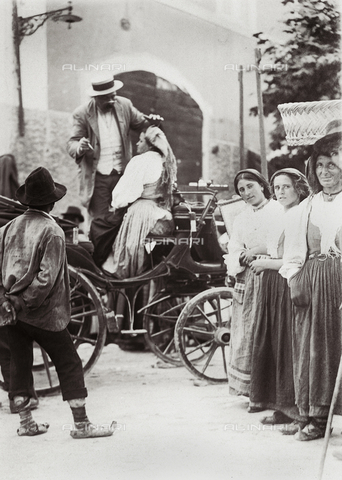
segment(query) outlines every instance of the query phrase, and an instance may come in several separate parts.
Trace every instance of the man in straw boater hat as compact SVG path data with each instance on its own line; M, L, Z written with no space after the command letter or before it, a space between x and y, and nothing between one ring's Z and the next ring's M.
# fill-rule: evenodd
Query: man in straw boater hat
M91 424L87 417L85 406L87 391L84 382L82 363L77 353L67 328L70 318L70 303L69 280L64 233L50 214L56 202L66 195L66 187L53 181L49 171L43 167L39 167L30 174L16 192L18 200L28 208L24 213L10 222L0 229L0 286L4 288L6 298L14 308L17 323L1 328L7 328L11 357L9 398L13 400L20 416L20 426L17 432L19 436L31 436L47 433L49 424L38 424L33 420L30 408L30 400L33 383L32 367L33 363L32 345L35 340L47 353L56 367L64 400L68 401L72 411L74 422L74 428L70 433L74 439L108 436L113 434L115 422L110 425L99 427Z
M92 82L92 86L87 92L92 98L88 103L80 106L73 112L73 127L71 136L67 144L68 153L77 162L79 169L79 192L83 206L87 208L93 218L101 216L107 212L111 204L112 192L132 155L132 149L129 134L129 130L135 130L139 133L150 125L148 120L155 121L163 120L161 116L151 114L147 116L136 109L128 98L117 96L116 92L123 86L122 82L114 79L112 73Z
M313 193L299 205L291 210L288 227L285 231L284 263L279 272L284 277L288 279L293 307L293 352L295 400L301 416L306 418L306 422L292 426L291 433L295 434L296 440L303 441L315 440L330 434L331 410L336 414L342 414L342 394L335 389L339 384L339 369L342 347L342 273L341 268L342 250L342 157L341 100L286 104L278 106L283 119L289 145L313 145L312 152L307 164L307 177Z

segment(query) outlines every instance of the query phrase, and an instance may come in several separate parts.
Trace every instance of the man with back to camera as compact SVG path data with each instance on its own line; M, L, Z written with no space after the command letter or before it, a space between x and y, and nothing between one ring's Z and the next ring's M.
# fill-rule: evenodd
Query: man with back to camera
M130 129L140 132L149 126L149 121L163 120L159 115L152 115L146 116L135 108L129 99L115 94L123 85L122 81L114 80L113 74L101 80L92 82L92 86L88 93L92 97L89 103L77 107L73 114L73 125L72 134L67 144L67 150L70 156L74 158L79 167L79 189L82 205L86 207L93 219L107 213L111 204L112 192L124 170L125 166L132 157L132 149L129 134Z
M19 436L33 436L46 433L49 427L46 423L38 424L33 420L30 406L33 384L32 368L33 364L32 344L34 340L46 351L55 367L59 378L63 400L68 401L74 420L74 428L70 433L74 439L110 436L114 433L115 423L99 428L88 420L85 407L86 391L82 363L67 328L70 318L70 298L69 279L64 232L50 214L56 202L66 195L66 187L53 181L49 171L43 167L38 167L28 177L16 193L18 200L29 209L0 229L0 287L4 292L0 304L9 301L14 308L17 321L14 325L7 325L8 338L11 355L9 399L13 400L20 417L20 426L17 432Z

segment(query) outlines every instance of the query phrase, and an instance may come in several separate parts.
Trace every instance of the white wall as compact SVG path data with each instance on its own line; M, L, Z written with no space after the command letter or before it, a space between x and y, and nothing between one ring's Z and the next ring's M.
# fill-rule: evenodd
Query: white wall
M8 0L0 0L0 63L1 67L0 80L0 155L11 152L11 144L16 126L16 115L14 109L18 104L17 85L16 80L14 47L12 29L12 2Z
M24 108L43 110L47 110L48 106L47 69L47 53L46 30L46 23L37 29L32 35L23 37L20 47L21 67L22 86L23 104ZM18 0L18 16L25 18L38 14L43 13L47 11L46 0Z

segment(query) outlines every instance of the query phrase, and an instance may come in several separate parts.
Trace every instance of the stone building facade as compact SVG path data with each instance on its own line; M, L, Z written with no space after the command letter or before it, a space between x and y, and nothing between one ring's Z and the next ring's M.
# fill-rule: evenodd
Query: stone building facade
M16 157L21 182L33 168L43 165L50 169L56 180L68 185L68 194L57 207L63 212L69 204L79 205L77 190L77 167L66 152L65 145L71 131L72 111L80 104L88 100L86 93L92 78L99 71L109 71L125 82L122 94L132 99L135 105L145 113L156 112L165 117L164 128L178 160L179 184L195 181L202 177L215 183L228 183L232 188L232 179L240 166L239 149L239 90L238 73L242 68L244 80L244 130L245 152L257 155L259 150L258 121L249 115L249 109L257 103L255 75L253 70L255 42L253 34L266 28L264 11L268 11L268 26L281 15L281 2L272 0L73 0L73 13L83 19L69 28L65 23L48 20L32 35L23 37L20 44L21 88L23 103L25 134L21 136L18 130L18 80L15 50L13 46L13 6L11 0L0 0L0 57L7 67L0 76L1 139L0 154L13 153ZM62 8L59 0L16 0L18 16L29 17L35 14ZM231 187L227 197L234 193Z

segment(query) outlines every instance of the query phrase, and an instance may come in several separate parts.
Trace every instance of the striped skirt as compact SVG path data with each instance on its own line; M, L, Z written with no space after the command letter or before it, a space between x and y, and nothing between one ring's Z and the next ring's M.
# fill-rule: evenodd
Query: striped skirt
M245 289L243 299L237 296L233 298L231 329L231 336L228 367L228 376L230 393L234 394L249 395L250 390L251 364L254 329L256 314L258 306L259 294L260 286L263 274L257 276L248 268L246 268L245 277Z

